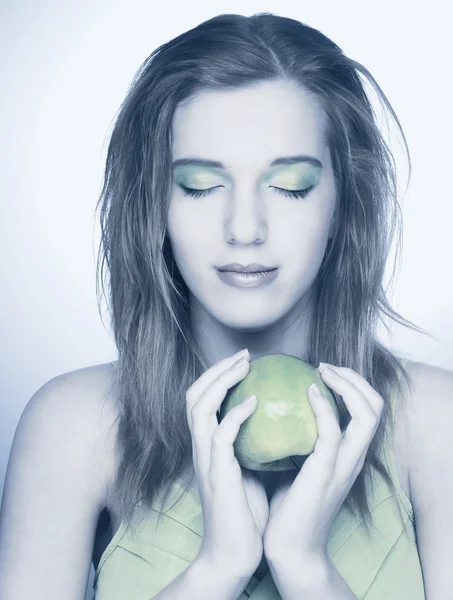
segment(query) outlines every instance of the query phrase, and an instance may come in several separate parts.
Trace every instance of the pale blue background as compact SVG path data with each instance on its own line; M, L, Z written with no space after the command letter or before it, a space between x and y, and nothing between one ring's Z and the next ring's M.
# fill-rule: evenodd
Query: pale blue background
M453 207L451 174L453 169L451 105L451 21L447 16L447 3L436 0L420 6L407 0L373 3L351 0L339 2L267 1L164 2L87 0L69 2L20 0L0 3L0 132L1 219L0 223L2 303L1 320L0 459L0 493L15 428L27 400L49 379L64 372L117 358L113 340L100 321L95 300L95 255L99 240L99 228L93 212L101 185L106 136L113 118L140 63L155 47L206 19L223 12L247 14L268 11L302 20L332 38L346 53L368 67L390 99L400 118L413 154L413 180L403 203L405 244L400 276L395 287L394 305L401 313L441 338L438 343L395 326L393 341L382 335L395 349L414 359L453 369L453 289L451 276ZM400 162L403 188L406 174L404 163Z

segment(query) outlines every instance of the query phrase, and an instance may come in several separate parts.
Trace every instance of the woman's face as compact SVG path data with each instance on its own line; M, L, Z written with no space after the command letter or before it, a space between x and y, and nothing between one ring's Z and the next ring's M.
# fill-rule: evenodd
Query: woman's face
M191 293L191 306L206 311L216 320L228 327L252 331L268 327L301 305L315 278L323 258L329 237L336 201L334 180L329 151L323 138L324 115L307 93L288 82L272 81L241 89L199 92L188 104L177 106L172 126L172 162L186 160L173 166L173 181L167 229L177 266ZM278 268L276 277L257 287L237 287L222 280L216 268L229 263L255 263ZM187 195L184 188L209 191L200 197ZM290 191L307 190L304 197L291 196Z

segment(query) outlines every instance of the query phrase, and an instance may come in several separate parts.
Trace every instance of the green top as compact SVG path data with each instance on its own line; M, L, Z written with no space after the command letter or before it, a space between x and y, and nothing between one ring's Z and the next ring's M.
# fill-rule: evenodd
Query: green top
M328 537L328 555L359 600L425 600L422 572L417 549L412 505L401 486L396 472L391 442L388 437L382 455L398 491L397 497L393 495L381 475L374 470L373 485L367 484L374 525L368 538L362 521L341 507L334 520ZM182 495L179 501L162 516L157 526L157 510L153 510L138 527L134 526L135 516L139 517L143 507L137 503L133 520L133 530L122 523L101 557L94 580L95 600L149 600L179 575L197 556L203 536L203 517L198 491L195 486ZM253 575L238 600L282 600L269 571L260 580ZM176 493L185 486L180 480L173 483ZM392 394L391 402L393 419L395 415L395 399Z

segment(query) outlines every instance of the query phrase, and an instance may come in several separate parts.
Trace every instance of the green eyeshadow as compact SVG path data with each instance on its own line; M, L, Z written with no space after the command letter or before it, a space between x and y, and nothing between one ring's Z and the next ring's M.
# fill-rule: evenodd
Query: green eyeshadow
M261 183L275 186L290 190L304 189L316 186L319 182L322 171L322 167L306 163L299 163L291 165L281 165L273 168L261 177ZM219 185L220 181L225 181L225 172L215 168L194 166L179 166L174 169L173 174L175 183L188 188L201 189L205 189Z
M322 171L322 167L308 164L298 164L278 167L267 174L263 178L265 182L285 189L292 190L304 189L315 186L319 183Z
M174 170L174 179L175 183L186 187L199 189L211 187L219 184L219 178L224 179L217 169L211 169L207 167L199 168L201 167L176 167Z

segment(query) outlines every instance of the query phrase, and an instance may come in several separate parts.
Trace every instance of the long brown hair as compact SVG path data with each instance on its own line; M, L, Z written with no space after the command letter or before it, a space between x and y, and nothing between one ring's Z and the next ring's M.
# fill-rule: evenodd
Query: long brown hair
M185 412L185 391L208 367L191 333L189 317L188 289L175 264L166 231L166 220L171 188L171 125L176 106L205 88L232 89L268 80L290 80L315 97L327 117L327 142L330 149L338 201L335 230L313 286L315 304L307 361L315 367L322 361L352 368L362 375L386 401L379 428L372 441L363 468L344 503L350 511L358 511L368 529L371 519L364 481L374 467L396 491L379 454L391 414L388 400L392 389L402 398L404 380L410 387L410 379L396 356L377 339L376 327L385 317L418 331L426 332L400 316L389 304L383 284L384 271L395 233L397 237L392 282L402 240L395 162L363 85L365 79L401 133L410 169L410 155L401 125L387 98L369 71L317 30L299 21L269 13L250 15L222 14L206 21L157 48L141 65L117 114L109 142L103 187L100 198L101 242L97 268L97 293L100 282L109 307L118 357L113 385L118 408L117 453L118 467L114 486L116 510L127 523L137 502L150 509L159 489L164 491L163 502L192 460L191 439ZM341 398L336 394L342 429L348 424L349 414ZM103 272L106 262L110 278Z

